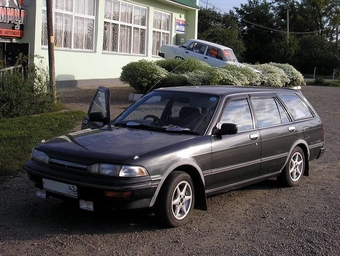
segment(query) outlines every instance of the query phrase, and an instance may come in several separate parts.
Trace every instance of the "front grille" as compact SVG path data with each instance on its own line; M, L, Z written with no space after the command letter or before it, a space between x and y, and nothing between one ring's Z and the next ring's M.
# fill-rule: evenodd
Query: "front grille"
M84 165L72 162L66 161L61 160L57 159L50 158L49 163L52 167L63 168L71 170L83 171L87 171L87 165Z

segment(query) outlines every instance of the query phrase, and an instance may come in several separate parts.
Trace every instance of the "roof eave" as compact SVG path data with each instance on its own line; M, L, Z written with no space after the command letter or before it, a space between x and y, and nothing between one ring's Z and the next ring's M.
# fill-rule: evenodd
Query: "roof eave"
M180 7L184 9L194 10L198 10L199 8L200 7L195 8L195 7L188 6L180 3L175 2L171 0L157 0L159 1L168 3L168 4Z

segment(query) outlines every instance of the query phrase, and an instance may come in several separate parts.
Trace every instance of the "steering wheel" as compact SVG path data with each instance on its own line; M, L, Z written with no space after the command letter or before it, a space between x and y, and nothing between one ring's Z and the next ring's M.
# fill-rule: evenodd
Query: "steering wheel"
M154 115L147 115L142 119L145 119L152 118L154 123L157 125L161 126L164 125L164 124L159 117L158 117Z

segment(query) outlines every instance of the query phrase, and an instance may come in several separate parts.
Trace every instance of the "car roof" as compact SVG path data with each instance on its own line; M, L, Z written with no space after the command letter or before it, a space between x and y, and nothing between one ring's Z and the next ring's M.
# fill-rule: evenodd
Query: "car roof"
M232 50L231 48L226 46L215 43L212 42L199 39L191 39L189 40L194 41L205 44L218 48L229 49L227 50Z
M273 93L286 92L288 91L293 92L297 92L297 90L287 87L283 88L271 87L249 86L243 86L221 85L213 85L205 86L207 85L204 85L200 86L187 86L173 87L169 87L154 89L157 91L166 91L181 92L196 93L200 93L220 95L242 94L247 93Z

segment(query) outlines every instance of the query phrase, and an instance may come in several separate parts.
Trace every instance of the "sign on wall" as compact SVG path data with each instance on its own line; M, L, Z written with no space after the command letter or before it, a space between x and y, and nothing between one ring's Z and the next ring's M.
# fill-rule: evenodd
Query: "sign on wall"
M175 29L176 27L176 33L185 33L185 31L186 21L184 19L180 19L176 18L176 24Z
M22 38L24 33L24 27L26 19L26 10L22 9L23 4L23 0L0 0L0 37L5 38Z

